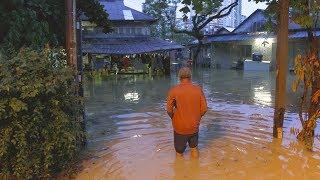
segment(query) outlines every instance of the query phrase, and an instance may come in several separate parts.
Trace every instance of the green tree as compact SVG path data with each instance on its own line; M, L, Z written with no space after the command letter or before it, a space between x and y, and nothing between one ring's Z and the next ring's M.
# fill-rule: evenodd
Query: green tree
M2 50L4 50L5 54L10 54L11 51L16 51L23 47L30 47L38 49L44 47L44 45L48 43L52 46L63 46L65 42L65 0L0 0L0 45ZM104 28L105 33L110 30L110 24L108 20L108 15L100 4L98 0L77 0L77 9L78 15L83 14L87 16L89 20Z
M196 61L199 53L200 52L203 45L203 39L204 37L203 28L212 21L229 15L231 13L232 9L238 5L238 0L236 0L232 3L225 7L221 8L223 0L182 0L182 4L185 5L180 10L184 15L184 19L186 22L188 18L187 14L193 11L195 16L191 17L192 27L188 28L184 28L182 29L178 27L177 27L175 23L172 24L172 28L173 32L178 33L183 33L195 38L198 42L196 51L194 55L193 60Z
M181 1L182 0L146 0L144 4L143 5L143 12L148 14L155 18L157 20L151 27L151 36L156 37L158 37L164 39L171 39L178 42L184 44L189 43L194 39L186 34L178 34L172 31L171 26L171 24L173 24L177 17L176 18L176 13L178 5Z
M195 40L194 38L186 34L181 33L177 33L171 32L173 33L172 35L172 39L177 42L183 45L187 45L191 43Z
M170 38L172 33L171 34L170 23L166 23L172 19L168 19L166 14L170 14L172 18L175 18L175 12L172 12L172 7L170 7L171 0L146 0L144 4L143 5L143 12L150 15L155 18L158 21L152 25L152 28L151 35L155 37L159 37L165 39ZM177 2L172 2L176 4L177 6Z

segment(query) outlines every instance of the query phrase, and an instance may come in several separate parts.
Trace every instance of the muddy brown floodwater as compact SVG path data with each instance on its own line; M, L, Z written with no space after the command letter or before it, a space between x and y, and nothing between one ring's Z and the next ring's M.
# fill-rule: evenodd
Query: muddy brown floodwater
M236 71L212 70L208 69L193 71L193 81L203 87L207 99L209 110L201 122L199 138L200 159L190 159L190 152L188 148L183 159L176 159L173 144L173 132L170 120L165 111L165 100L168 89L179 82L177 76L173 74L169 77L130 76L109 77L104 79L98 77L93 80L87 80L85 87L88 140L88 150L89 158L83 162L83 168L75 178L80 179L135 179L139 180L166 179L263 179L320 179L320 149L319 136L315 140L313 151L307 151L296 140L295 129L301 128L296 111L298 99L296 94L292 93L290 89L290 82L293 77L289 75L288 90L288 110L285 116L283 141L272 139L273 109L275 89L275 75L271 73L245 73ZM319 127L315 133L319 134Z

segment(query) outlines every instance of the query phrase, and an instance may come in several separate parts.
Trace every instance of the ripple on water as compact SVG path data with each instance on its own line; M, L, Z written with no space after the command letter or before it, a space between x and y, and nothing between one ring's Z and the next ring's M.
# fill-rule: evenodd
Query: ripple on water
M252 79L249 73L244 76L231 72L230 83L223 79L214 82L216 86L211 86L209 82L204 82L205 93L209 96L208 101L209 110L201 122L199 137L199 144L200 156L198 160L190 159L190 151L187 147L185 157L181 161L175 157L171 122L164 111L165 105L164 99L171 82L160 80L156 83L149 81L132 86L135 81L128 83L124 80L119 80L108 86L100 85L99 89L107 90L110 86L114 89L104 93L105 95L95 94L94 89L89 94L94 94L95 98L89 99L87 113L91 122L87 126L89 137L89 149L95 157L83 163L84 169L78 174L77 179L214 179L280 179L317 179L320 175L320 166L319 139L315 139L314 152L308 152L296 140L295 134L290 133L290 128L294 127L300 129L297 114L293 113L285 113L284 139L276 140L272 138L273 115L273 108L268 106L260 107L261 103L271 103L266 101L270 94L262 94L262 102L256 94L250 94L255 89L260 90L275 89L272 87L262 88L263 83L270 81L261 80L261 76L255 75ZM120 92L129 92L130 87L141 95L139 101L132 103L121 102L124 96ZM235 83L234 78L241 83L235 91L231 84ZM108 93L112 94L113 101L104 99ZM225 88L225 82L232 87ZM224 90L230 88L230 93ZM102 103L105 107L99 107ZM319 134L318 128L315 133Z
M203 120L200 128L199 141L200 156L197 174L193 169L193 174L189 178L222 177L259 177L265 169L268 172L265 177L277 177L280 173L279 171L271 172L275 169L271 166L280 166L285 169L285 173L284 177L299 177L294 170L298 167L291 167L293 162L302 162L298 159L307 157L304 152L291 149L288 144L288 149L279 147L273 149L272 129L272 121L264 116L261 112L239 113L237 109L230 111L209 111ZM183 166L176 163L174 157L169 155L174 153L172 132L170 129L170 122L163 119L163 114L157 112L153 113L136 113L112 116L111 119L118 119L115 124L118 134L112 138L105 137L106 144L109 148L99 151L106 151L100 154L99 159L104 159L100 161L92 160L97 164L91 168L100 169L97 173L101 173L100 178L110 177L115 178L123 177L125 179L140 177L139 173L144 173L149 177L179 177L179 173L183 174L184 170L178 170ZM313 154L311 157L315 163L319 163L320 158L320 154ZM249 172L258 172L255 167L260 164L264 166L258 173L247 174ZM154 127L158 124L165 123L166 127L158 128ZM170 164L173 166L180 166L172 172L170 166ZM151 169L146 174L145 168ZM188 148L185 154L190 155ZM187 163L194 165L186 158ZM290 138L284 141L292 142ZM159 163L151 163L156 160ZM80 172L79 178L83 177ZM312 172L310 177L313 177Z

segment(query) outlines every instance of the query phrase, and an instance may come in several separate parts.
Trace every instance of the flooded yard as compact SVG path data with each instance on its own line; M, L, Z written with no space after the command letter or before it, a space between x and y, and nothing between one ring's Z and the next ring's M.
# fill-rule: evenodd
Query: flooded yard
M318 179L320 175L320 151L319 138L315 139L313 152L305 150L296 140L293 128L300 128L298 117L296 113L298 98L290 89L290 81L294 78L289 76L288 89L288 110L285 116L283 140L276 140L272 138L274 96L275 92L275 73L245 73L241 71L213 70L207 69L193 71L193 82L202 86L207 99L209 110L202 120L199 135L199 145L200 155L199 159L190 159L190 152L188 148L183 159L176 159L173 143L173 131L170 119L166 113L165 108L166 95L170 87L178 83L178 77L174 74L169 77L129 76L114 76L103 79L99 78L86 81L85 89L88 139L88 151L90 158L84 161L82 171L77 175L77 179L177 179ZM319 135L319 127L315 133Z

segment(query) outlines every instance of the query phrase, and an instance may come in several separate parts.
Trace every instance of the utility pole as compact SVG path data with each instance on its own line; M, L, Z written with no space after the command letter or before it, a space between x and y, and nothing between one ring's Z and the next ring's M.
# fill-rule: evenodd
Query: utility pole
M76 4L75 0L66 0L66 44L67 57L68 65L76 70L77 66L77 62L76 39L76 23L75 19L76 15Z
M67 62L69 67L70 67L76 72L75 81L77 83L77 87L75 90L76 95L79 96L83 96L82 73L82 68L81 35L81 21L79 18L77 23L76 20L76 0L66 0L66 40ZM85 120L84 122L85 116L84 112L83 110L83 114L76 118L81 122L81 127L85 132ZM81 143L81 144L83 148L86 144L86 139L84 136ZM77 54L77 51L79 51L79 54Z
M286 106L286 80L288 65L288 34L289 12L289 0L279 0L278 13L279 11L278 18L278 24L277 39L276 62L276 83L275 106L274 117L273 136L276 138L282 138L283 134L283 125L284 117Z

